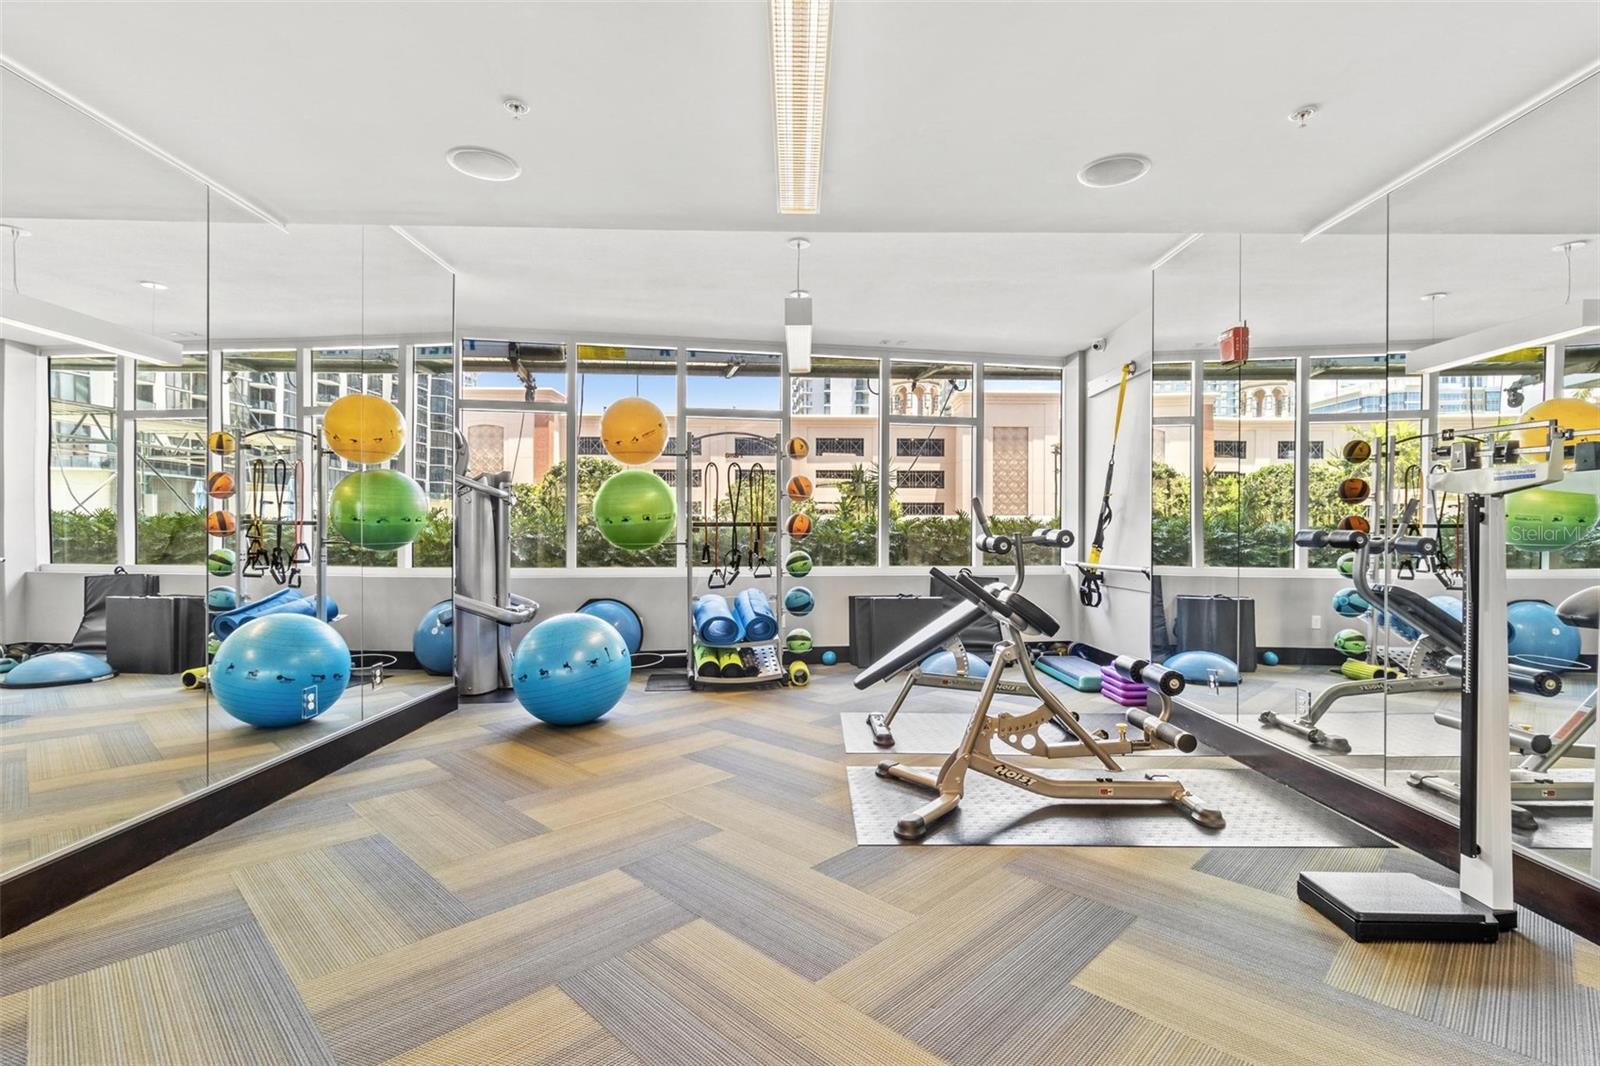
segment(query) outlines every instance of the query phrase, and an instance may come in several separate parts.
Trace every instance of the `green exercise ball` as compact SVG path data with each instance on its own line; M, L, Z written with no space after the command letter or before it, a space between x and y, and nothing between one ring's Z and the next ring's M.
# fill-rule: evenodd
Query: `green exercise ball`
M329 501L330 525L335 532L355 546L378 552L388 552L413 542L425 526L430 514L426 495L414 479L398 471L381 468L349 473L335 486Z
M664 480L649 470L629 468L613 475L604 482L594 498L593 511L595 521L604 539L620 549L634 551L653 548L676 531L676 506L673 491Z
M1506 500L1506 542L1510 546L1536 552L1545 552L1563 549L1583 538L1594 526L1600 517L1600 498L1590 492L1576 492L1555 488L1532 488L1510 495Z
M1353 552L1342 554L1337 560L1336 565L1339 572L1345 576L1353 576L1356 556Z
M1351 628L1347 628L1336 633L1333 643L1334 648L1346 656L1357 657L1363 656L1367 653L1368 647L1366 637L1361 631Z

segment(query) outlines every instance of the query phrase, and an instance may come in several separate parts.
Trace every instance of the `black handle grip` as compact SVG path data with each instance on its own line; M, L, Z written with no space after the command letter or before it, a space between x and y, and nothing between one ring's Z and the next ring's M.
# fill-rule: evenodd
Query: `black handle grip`
M1311 548L1318 548L1326 546L1329 530L1298 530L1294 536L1294 543L1296 547Z
M999 555L1007 555L1011 552L1013 545L1012 538L1006 535L995 535L985 534L976 538L975 543L981 553Z
M1197 749L1198 743L1195 737L1169 721L1165 721L1150 713L1136 708L1129 708L1126 713L1127 719L1132 725L1182 753L1191 753Z
M1029 544L1063 549L1070 548L1075 542L1075 537L1070 531L1063 529L1040 528L1020 539Z
M1429 556L1437 549L1437 542L1435 538L1427 536L1397 536L1387 542L1387 549L1397 555L1417 557Z
M1358 530L1301 530L1296 532L1294 542L1297 547L1310 548L1320 548L1324 547L1355 550L1365 546L1369 539L1369 535Z
M1130 680L1139 681L1162 692L1168 696L1174 696L1183 692L1187 683L1180 672L1161 665L1130 656L1119 656L1113 662L1113 668L1122 676Z

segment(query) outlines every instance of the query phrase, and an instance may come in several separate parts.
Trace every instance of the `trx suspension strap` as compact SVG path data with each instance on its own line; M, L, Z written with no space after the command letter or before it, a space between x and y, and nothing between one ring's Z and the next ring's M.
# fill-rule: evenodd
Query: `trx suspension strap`
M1107 531L1113 515L1111 501L1116 449L1127 389L1135 364L1130 362L1123 364L1118 392L1111 445L1107 466L1102 500L1095 531L1088 553L1089 568L1080 568L1079 598L1084 607L1098 607L1103 600L1103 572L1092 568L1101 558Z

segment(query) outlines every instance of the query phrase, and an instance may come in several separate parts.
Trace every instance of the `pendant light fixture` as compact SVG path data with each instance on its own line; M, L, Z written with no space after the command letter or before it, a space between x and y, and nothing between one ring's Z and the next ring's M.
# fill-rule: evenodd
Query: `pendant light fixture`
M810 245L809 239L802 237L793 237L787 242L796 250L796 274L795 287L785 299L785 332L788 370L791 375L810 373L811 359L813 312L811 294L801 288L800 269L801 252Z

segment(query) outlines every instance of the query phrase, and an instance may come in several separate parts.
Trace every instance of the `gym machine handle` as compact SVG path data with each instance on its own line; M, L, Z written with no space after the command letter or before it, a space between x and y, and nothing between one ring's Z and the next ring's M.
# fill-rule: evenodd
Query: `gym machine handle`
M1295 533L1294 543L1297 547L1308 548L1332 548L1356 550L1365 546L1369 539L1368 534L1355 530L1300 530Z
M1031 533L1017 538L1025 544L1063 549L1069 549L1075 542L1075 537L1071 532L1065 529L1041 528L1034 529Z
M1437 539L1427 536L1396 536L1380 543L1374 542L1373 549L1390 552L1396 555L1418 557L1432 555L1437 548Z
M1129 708L1126 713L1127 720L1148 735L1153 735L1164 743L1182 753L1191 753L1197 749L1198 743L1194 736L1171 722L1162 719L1146 711L1135 708Z
M975 538L975 544L980 552L985 554L1008 555L1013 549L1013 539L1006 535L983 534Z
M1168 696L1174 696L1183 692L1186 685L1185 679L1179 672L1151 662L1131 656L1124 655L1116 658L1112 664L1114 670L1120 675L1132 681L1139 681L1157 689Z

